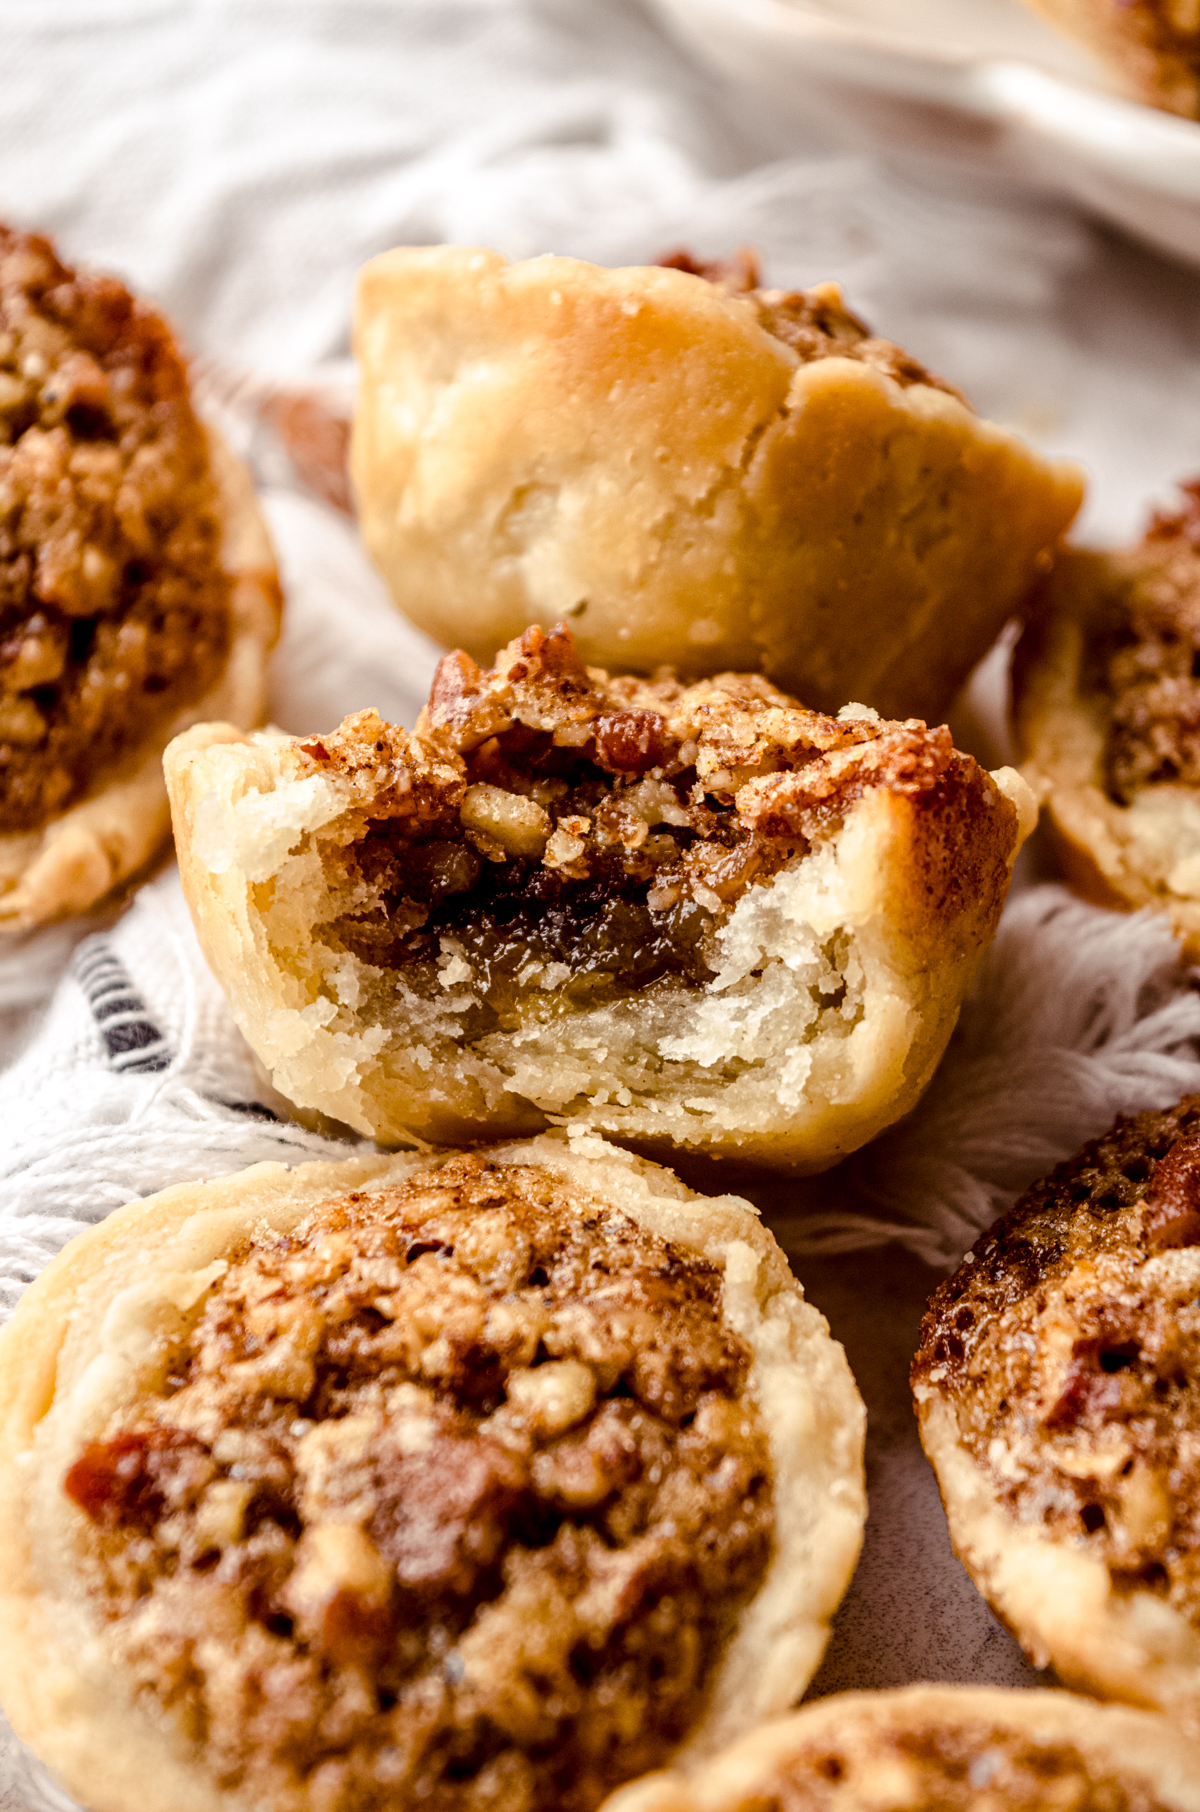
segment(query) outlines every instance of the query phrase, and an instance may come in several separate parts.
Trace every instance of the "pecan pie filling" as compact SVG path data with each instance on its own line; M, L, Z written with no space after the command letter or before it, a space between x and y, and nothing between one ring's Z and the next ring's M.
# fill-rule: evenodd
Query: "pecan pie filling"
M945 392L966 403L961 391L932 372L895 343L874 335L866 324L845 305L839 284L826 282L801 291L762 287L757 255L745 247L730 261L696 261L688 251L676 251L659 260L661 266L701 277L753 306L763 329L790 347L803 363L834 356L849 358L869 365L905 388L917 384Z
M374 789L361 836L342 854L351 909L319 928L324 941L379 967L402 972L409 985L426 994L467 973L502 1025L535 1008L542 1014L669 984L700 988L712 980L720 961L714 940L743 895L799 858L872 785L925 794L956 783L967 766L945 730L856 716L835 719L803 709L758 676L732 676L686 687L672 677L618 678L581 666L567 628L531 629L486 673L461 652L445 656L413 737L364 712L333 735L300 746L312 770L339 773Z
M401 1185L322 1206L288 1235L260 1229L216 1283L158 1398L108 1429L69 1468L64 1488L89 1516L91 1585L124 1663L225 1786L275 1806L361 1809L419 1803L437 1812L591 1809L615 1783L658 1765L693 1726L735 1616L763 1578L773 1544L773 1493L767 1441L747 1385L750 1351L721 1321L721 1272L609 1209L579 1202L549 1172L460 1156Z
M1048 1806L1074 1812L1163 1812L1159 1799L1144 1785L1118 1770L1089 1763L1069 1740L1026 1733L978 1719L949 1725L891 1730L853 1727L853 1739L842 1745L825 1740L813 1744L755 1796L755 1812L880 1812L882 1788L888 1806L904 1807L906 1812L1001 1812L1045 1812Z
M1108 722L1104 758L1105 789L1116 804L1128 805L1139 789L1165 781L1200 787L1200 479L1181 486L1184 502L1177 512L1156 514L1140 546L1114 558L1119 581L1090 653L1086 680L1107 704Z
M230 584L219 563L220 528L206 436L189 403L185 369L166 324L111 278L76 273L62 265L46 240L0 227L0 833L34 830L88 793L98 775L210 688L225 662L230 638Z
M974 1257L934 1293L912 1375L918 1400L938 1394L953 1402L962 1440L1013 1515L1079 1544L1108 1567L1117 1589L1151 1589L1200 1628L1200 1263L1200 1097L1190 1097L1172 1110L1124 1119L1033 1189L976 1245Z

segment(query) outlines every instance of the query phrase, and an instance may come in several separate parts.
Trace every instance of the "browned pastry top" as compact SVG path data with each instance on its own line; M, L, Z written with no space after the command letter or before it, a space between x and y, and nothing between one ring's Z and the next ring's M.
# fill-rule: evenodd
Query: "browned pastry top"
M0 227L0 833L36 829L92 789L97 776L210 688L226 658L230 635L230 582L220 565L220 531L206 436L189 403L185 368L166 324L111 278L76 273L59 262L47 240Z
M203 1753L216 1778L254 1803L365 1809L419 1804L433 1812L570 1812L595 1806L613 1784L658 1765L693 1725L735 1616L763 1578L773 1545L773 1489L766 1437L745 1387L750 1351L721 1321L721 1273L612 1209L584 1211L550 1172L464 1156L384 1190L323 1205L287 1235L262 1228L219 1280L160 1397L119 1419L77 1457L64 1486L91 1519L90 1588L140 1689Z
M344 856L356 870L352 909L321 934L374 965L432 973L442 939L451 935L486 981L490 1007L504 1014L525 996L545 1002L545 991L527 987L528 965L563 964L556 998L591 1001L616 988L636 991L666 976L698 986L711 979L712 936L750 884L768 881L873 787L921 798L934 814L952 805L958 822L995 818L981 769L954 749L947 728L857 716L835 719L804 709L759 676L727 675L686 687L666 672L648 681L582 667L567 628L531 629L486 672L462 652L445 656L413 736L365 711L334 734L300 746L314 768L360 777L369 794L370 829ZM979 878L963 872L960 887L970 889Z
M1078 1544L1108 1568L1116 1588L1150 1589L1200 1626L1200 1268L1200 1097L1190 1097L1169 1111L1126 1118L1037 1185L992 1229L930 1302L912 1377L952 1402L963 1445L987 1475L998 1500L1018 1519Z

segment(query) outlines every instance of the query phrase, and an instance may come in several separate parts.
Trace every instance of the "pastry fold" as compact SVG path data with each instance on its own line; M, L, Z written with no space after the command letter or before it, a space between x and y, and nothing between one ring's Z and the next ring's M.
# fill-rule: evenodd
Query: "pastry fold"
M357 1812L405 1803L450 1812L509 1805L531 1812L590 1812L616 1783L674 1756L702 1753L795 1701L813 1674L859 1550L864 1519L864 1411L844 1356L748 1203L693 1195L669 1173L595 1140L551 1136L503 1147L253 1169L217 1181L176 1187L122 1209L72 1243L30 1290L0 1343L0 1698L15 1730L91 1812Z
M542 257L511 265L493 251L427 246L394 250L368 263L359 280L355 341L361 376L350 463L365 541L402 611L437 640L484 661L526 626L570 622L586 662L646 674L667 663L686 677L753 668L822 711L856 698L889 716L937 718L1022 599L1080 505L1083 477L1075 465L1041 459L1012 433L981 420L953 390L855 319L832 283L807 292L749 289L676 268L603 269L571 258Z
M199 937L248 1041L285 1097L391 1144L520 1135L559 1121L589 1127L649 1151L713 1154L765 1166L818 1170L860 1145L914 1104L941 1055L977 961L998 922L1015 854L1033 819L1029 790L1009 769L990 777L939 728L884 722L854 706L835 719L802 709L757 676L729 675L697 684L617 678L580 665L568 632L531 629L487 673L463 654L446 656L413 734L363 712L323 738L243 737L223 726L202 726L175 743L165 758L181 872Z

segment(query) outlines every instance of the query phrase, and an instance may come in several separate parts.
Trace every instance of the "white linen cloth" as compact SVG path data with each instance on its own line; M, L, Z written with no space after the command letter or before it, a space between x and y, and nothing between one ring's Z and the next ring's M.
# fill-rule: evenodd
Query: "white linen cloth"
M347 354L352 271L389 243L445 239L492 244L515 256L555 249L610 262L641 261L682 243L712 255L754 242L779 283L837 277L875 325L964 387L984 413L1019 426L1046 449L1084 457L1095 479L1084 525L1099 538L1121 538L1200 461L1200 278L1101 233L1064 208L930 168L884 169L719 86L687 63L634 0L39 0L0 0L0 216L54 233L65 255L113 268L167 307L195 350L233 370L287 378ZM1099 914L1051 887L1015 899L934 1088L906 1123L828 1178L754 1192L848 1346L872 1409L872 1517L866 1552L819 1683L824 1690L934 1676L1017 1683L1034 1677L953 1562L931 1477L915 1444L903 1377L931 1264L951 1263L1024 1185L1121 1111L1163 1105L1200 1084L1200 1003L1161 923ZM132 1196L276 1155L291 1161L341 1148L270 1114L220 993L205 969L169 871L114 924L105 916L0 946L0 1298L3 1310L68 1236ZM265 498L289 596L286 629L274 666L274 716L288 730L319 730L368 703L411 723L437 652L395 615L346 521L278 483ZM18 1751L0 1749L0 1809L47 1805ZM976 693L973 739L997 746L996 662ZM847 1252L879 1238L880 1224L895 1228L909 1253Z

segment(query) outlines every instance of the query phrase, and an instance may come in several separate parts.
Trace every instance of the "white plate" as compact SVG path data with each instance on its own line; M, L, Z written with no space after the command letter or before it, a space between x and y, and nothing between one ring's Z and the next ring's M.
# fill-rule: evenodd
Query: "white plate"
M954 159L1020 176L1046 192L1066 195L1158 247L1200 263L1200 125L1116 96L1097 64L1016 0L654 0L676 34L721 71L792 107L798 117L832 116L861 140Z

